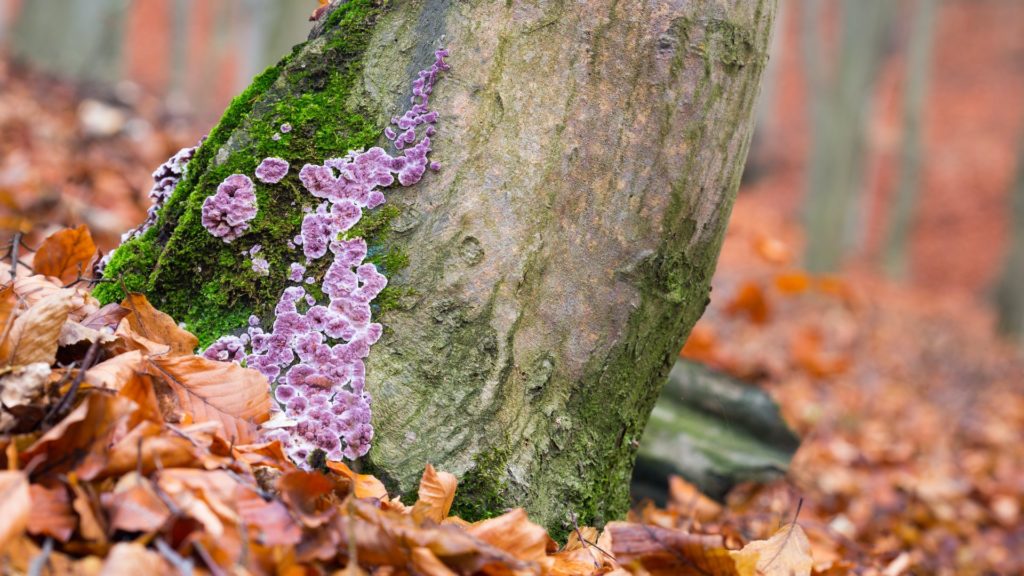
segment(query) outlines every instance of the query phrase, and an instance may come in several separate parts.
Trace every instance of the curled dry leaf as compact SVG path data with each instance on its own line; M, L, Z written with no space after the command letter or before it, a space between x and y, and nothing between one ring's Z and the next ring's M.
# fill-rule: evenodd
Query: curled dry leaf
M351 481L353 485L352 489L353 493L356 498L376 498L382 500L388 500L387 491L383 484L375 476L359 474L351 470L348 466L341 462L329 461L327 464L328 469Z
M518 508L497 517L481 521L470 526L466 531L471 535L522 560L533 562L544 562L549 551L554 552L558 546L548 535L544 528L530 521L527 517L525 510Z
M794 523L784 527L767 540L758 540L750 542L739 551L731 551L730 555L735 562L737 573L741 576L810 576L813 565L810 544L806 534L800 526Z
M198 422L216 421L222 423L227 438L238 443L252 443L257 437L256 426L269 418L270 406L269 383L260 372L230 363L215 362L198 356L161 356L147 358L147 368L150 374L162 380L170 387L182 410Z
M128 399L99 394L91 394L61 421L20 454L20 459L37 474L55 474L70 471L90 453L105 454L111 439L129 415L136 410L136 404Z
M112 303L104 306L89 314L80 321L82 325L95 330L100 330L104 329L115 330L118 326L121 320L130 314L130 310L116 303Z
M0 357L5 359L7 365L19 366L40 362L50 365L54 363L58 346L58 338L62 327L68 318L69 313L74 306L73 297L75 292L69 289L57 291L38 301L15 319L8 337L0 351Z
M171 565L158 553L150 550L138 543L129 543L123 542L114 545L110 550L102 567L101 574L105 576L135 576L139 574L145 574L154 575L175 573Z
M45 384L49 379L51 372L50 364L39 362L17 367L8 374L0 379L0 404L2 408L11 409L29 405L42 397L45 391Z
M104 361L88 369L84 378L85 382L97 388L120 389L137 372L144 370L144 359L141 352L136 350L118 355Z
M166 505L156 493L150 480L132 472L120 477L112 492L101 495L101 501L110 521L111 529L132 532L153 532L161 528L170 517L171 513Z
M170 355L185 355L192 354L198 344L198 339L193 335L179 326L171 317L152 306L144 294L134 292L129 294L120 305L130 311L126 317L132 329L144 338L154 342L168 345Z
M57 485L49 489L39 484L32 484L30 488L31 504L31 513L28 520L27 529L30 534L49 536L63 542L68 541L78 524L77 516L73 513L67 489L62 485Z
M60 230L46 238L34 256L33 267L36 274L57 278L65 285L75 281L80 275L87 276L91 268L90 264L97 252L97 248L86 225L81 225L76 228L71 228Z
M627 568L635 564L653 575L695 575L733 576L736 567L721 535L701 535L668 528L623 522L610 522L600 540L606 543L601 547L612 554L620 565Z
M448 515L453 502L457 486L457 480L455 476L446 472L437 472L432 465L428 463L422 476L418 493L418 500L413 508L413 514L417 521L428 518L437 523L441 523Z
M0 471L0 516L3 520L0 524L0 552L3 552L12 541L19 536L27 525L31 508L31 501L28 477L23 471Z

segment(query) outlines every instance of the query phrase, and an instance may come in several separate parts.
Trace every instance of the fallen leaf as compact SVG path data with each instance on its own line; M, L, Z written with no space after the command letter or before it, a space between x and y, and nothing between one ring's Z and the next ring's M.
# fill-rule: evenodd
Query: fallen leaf
M198 344L198 340L194 335L183 329L168 315L158 310L151 305L144 294L134 292L129 294L120 305L130 311L126 318L133 330L146 339L169 346L171 355L187 355L192 354Z
M90 263L96 254L96 246L86 225L81 225L76 228L71 228L60 230L46 238L34 256L33 267L36 274L59 278L62 284L68 284L76 280L80 274L87 275L90 269Z
M748 281L741 285L733 299L725 306L726 314L733 315L745 314L754 324L762 324L768 321L770 313L770 308L762 287L756 282Z
M28 532L34 535L43 535L52 537L62 542L67 542L76 528L78 521L77 516L73 513L67 489L62 485L57 485L52 488L47 488L38 484L32 484L30 488L31 510L27 526Z
M342 462L328 461L327 464L328 469L353 482L353 493L356 498L376 498L382 500L386 500L388 496L386 489L383 484L375 477L371 475L365 475L356 473Z
M410 557L412 567L415 573L427 576L456 576L457 573L448 568L444 563L427 548L421 547L417 547L412 550Z
M45 391L45 385L51 374L50 364L39 362L17 367L8 374L0 378L0 405L8 409L30 405L40 399Z
M125 383L129 382L134 373L144 370L145 366L144 359L141 352L134 350L110 358L88 369L83 380L96 388L104 388L116 390L121 388Z
M111 330L115 330L122 319L131 314L130 310L116 303L110 303L89 314L80 321L81 324L91 329L100 330L106 328Z
M737 571L740 576L810 576L813 565L810 544L806 535L799 525L792 524L779 530L769 540L758 540L750 542L739 551L731 551L730 555L735 562Z
M107 513L112 530L120 530L130 532L154 532L160 529L171 516L170 510L156 493L150 480L133 472L124 475L117 482L112 492L101 495L101 501Z
M483 541L509 553L522 560L534 562L541 562L545 560L548 551L554 552L558 547L549 536L544 528L530 521L527 517L525 510L518 508L497 517L478 522L470 526L466 531L471 535Z
M708 535L692 534L681 530L623 522L611 522L606 527L599 546L612 554L620 565L627 568L635 562L652 575L713 575L730 576L735 574L734 563L721 535Z
M722 506L712 500L703 494L693 485L676 475L672 475L669 479L669 488L670 504L685 514L702 522L708 522L718 517L722 512Z
M169 574L175 572L170 564L159 554L137 543L120 542L112 547L103 564L101 572L102 576L135 576L141 574L157 575L162 574Z
M417 521L427 517L436 523L441 523L448 515L454 499L457 485L457 480L455 476L446 472L437 472L432 465L428 463L421 478L418 494L418 499L413 508L413 514Z
M21 471L0 471L0 518L4 518L0 525L0 552L4 551L11 542L22 533L28 522L31 509L31 498L27 474Z
M755 249L758 255L768 263L779 265L784 264L792 258L792 252L787 244L778 238L767 236L761 236L755 243Z
M257 439L256 426L269 418L270 408L270 387L266 377L255 370L244 368L236 364L211 361L197 356L161 356L147 358L151 374L167 383L178 401L181 408L197 422L215 421L222 423L227 438L238 443L250 443Z
M335 485L331 479L321 473L304 471L300 470L283 474L277 481L277 488L281 495L282 499L299 517L305 526L313 528L320 526L329 520L331 515L327 509L329 502L328 496L334 493Z
M250 530L251 536L255 541L268 546L294 546L301 540L302 534L301 528L291 515L289 509L279 500L265 500L255 491L247 487L239 486L236 491L235 503L239 516Z
M58 339L61 329L74 305L72 298L74 292L70 290L59 290L38 301L16 319L0 353L0 358L6 359L6 364L17 366L40 362L50 365L54 363L58 346Z
M125 424L125 419L137 409L135 403L127 399L101 394L91 394L68 415L19 455L27 468L31 467L36 475L62 473L71 470L91 452L104 454L115 432Z
M805 273L797 271L795 272L782 273L776 276L774 281L777 290L781 293L791 295L799 294L805 292L810 289L812 282L811 277Z

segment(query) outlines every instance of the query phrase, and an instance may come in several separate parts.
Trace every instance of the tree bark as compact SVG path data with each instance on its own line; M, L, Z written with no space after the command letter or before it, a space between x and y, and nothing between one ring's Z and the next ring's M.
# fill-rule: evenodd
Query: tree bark
M364 217L371 258L390 279L377 312L387 331L367 358L367 386L373 396L374 445L364 465L402 494L412 493L427 461L462 478L455 511L473 519L519 504L558 534L577 520L599 524L625 514L632 466L645 424L679 348L708 302L709 285L749 144L753 111L775 11L775 0L597 0L590 2L349 1L319 22L310 41L263 75L234 104L198 152L155 228L118 250L107 271L181 319L207 343L220 334L243 327L250 311L266 317L284 287L283 271L264 278L251 273L241 250L258 241L275 271L286 266L286 241L297 232L304 195L294 171L273 194L257 189L261 209L243 244L226 247L198 225L202 201L231 172L250 173L265 155L283 156L296 167L379 142L384 125L409 102L408 84L441 44L450 48L452 69L439 81L430 105L441 114L432 157L444 166L413 187L389 190L387 204ZM270 139L282 121L296 125L290 138ZM107 301L120 296L117 284L106 284L97 291Z

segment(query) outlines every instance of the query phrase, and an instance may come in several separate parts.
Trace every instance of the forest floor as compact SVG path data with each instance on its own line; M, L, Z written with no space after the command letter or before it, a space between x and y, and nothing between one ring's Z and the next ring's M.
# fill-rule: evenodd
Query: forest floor
M712 305L694 331L684 353L763 386L778 400L787 419L805 439L785 480L761 487L740 487L722 509L673 484L674 499L666 510L640 505L631 519L675 531L722 535L727 545L769 537L799 513L797 521L807 534L818 573L1024 573L1024 363L1020 351L997 339L991 310L984 303L985 284L992 279L996 258L987 258L985 272L971 269L970 259L1000 238L966 235L944 269L930 259L915 269L914 283L898 284L877 278L869 266L857 262L850 273L818 279L801 272L798 263L801 244L792 192L801 186L797 163L784 166L742 191L729 228L712 294ZM24 232L30 246L67 224L85 223L104 250L116 245L120 233L143 219L150 171L179 148L195 142L194 126L161 116L160 107L142 95L121 94L132 106L108 106L64 85L0 64L0 227ZM680 559L654 551L632 555L621 547L630 535L626 526L616 542L601 542L625 567L672 574ZM48 553L52 563L114 550L113 542L81 544L82 535ZM916 255L948 244L948 230L928 219L915 237ZM80 516L78 532L102 512L108 501L73 490L74 512ZM944 195L941 213L977 214L977 203L969 196ZM987 171L993 181L970 184L990 192L1006 184L1010 158L995 154L1004 167ZM598 539L596 532L581 533L587 561L610 573L616 566L586 544ZM352 507L340 512L378 526L401 521ZM42 554L42 537L19 542L25 563ZM417 555L410 562L448 561L443 549ZM583 561L570 544L559 561ZM147 561L179 561L173 549ZM126 558L142 559L140 548L120 548ZM500 549L509 543L474 535ZM180 488L191 480L180 478L169 486Z

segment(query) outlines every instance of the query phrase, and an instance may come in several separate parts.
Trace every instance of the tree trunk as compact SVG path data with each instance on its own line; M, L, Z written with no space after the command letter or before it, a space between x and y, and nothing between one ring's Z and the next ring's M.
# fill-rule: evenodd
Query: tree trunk
M296 167L377 143L388 119L409 101L408 84L441 44L449 47L451 69L439 82L430 105L441 114L432 157L444 166L412 187L388 190L387 204L363 216L370 257L390 280L375 313L387 330L367 358L367 387L373 395L374 445L364 465L404 495L413 492L426 462L462 478L455 512L474 519L520 504L557 533L570 526L573 513L584 523L602 523L626 512L631 469L646 421L682 343L708 302L709 285L748 147L754 107L774 16L775 0L603 1L565 3L350 0L318 23L311 40L257 79L234 103L197 153L155 227L117 251L106 274L149 294L156 304L185 322L205 342L243 326L251 311L267 319L284 287L289 238L297 233L307 197L294 171L271 194L258 186L259 213L243 240L227 246L199 226L202 201L232 172L251 173L264 156L279 155ZM265 277L253 273L242 250L259 242L274 273ZM104 284L96 292L107 302L120 296L118 284ZM295 126L287 138L271 138L283 121Z
M935 26L939 0L919 0L914 13L907 58L903 110L903 139L900 157L900 175L884 250L884 264L887 274L894 278L903 278L907 273L908 244L920 186L922 157L922 127L930 74Z
M885 51L885 38L896 3L889 0L844 0L840 5L841 33L834 63L826 62L823 57L828 51L821 41L822 20L821 0L812 0L803 6L802 33L810 83L812 140L805 214L806 244L806 267L814 273L834 272L840 267L846 248L855 237L860 208L856 202L862 185L866 130L878 73Z
M997 289L997 304L999 315L999 328L1002 333L1016 339L1024 345L1024 136L1019 145L1017 174L1012 191L1009 196L1009 206L1011 213L1011 234L1002 276Z

